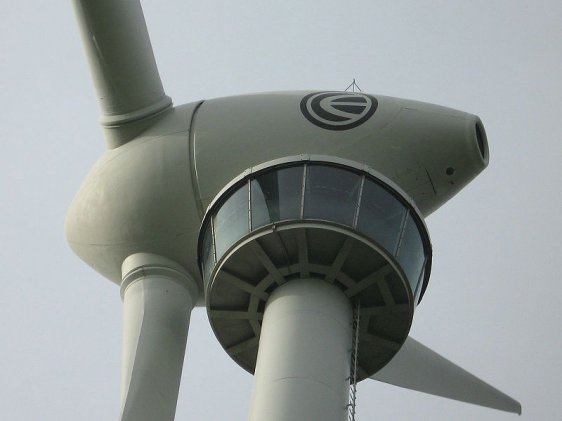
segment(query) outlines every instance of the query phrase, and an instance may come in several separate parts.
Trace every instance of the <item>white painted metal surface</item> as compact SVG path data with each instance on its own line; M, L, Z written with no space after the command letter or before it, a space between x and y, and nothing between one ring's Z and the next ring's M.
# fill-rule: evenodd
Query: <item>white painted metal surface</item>
M170 421L174 420L191 312L197 300L198 293L196 285L177 264L161 257L148 254L137 254L126 259L123 265L124 276L122 290L124 310L121 399L121 421Z
M381 370L371 377L372 379L409 389L443 397L509 412L521 414L521 404L512 398L463 369L412 338L409 337L394 358Z
M113 130L118 126L139 121L155 115L172 106L172 101L164 92L157 68L141 5L139 0L116 1L112 0L73 0L74 9L80 28L85 51L87 56L102 115L100 120L103 126L110 130L105 132L109 146L116 146L136 136L141 128L120 133Z
M250 419L252 421L284 421L307 420L342 421L346 419L349 387L350 363L350 352L352 341L352 308L348 298L336 287L320 280L293 280L277 288L270 297L266 307L261 333Z
M199 297L200 278L196 260L197 236L204 210L211 200L244 170L296 155L330 155L329 161L353 161L352 167L370 169L387 177L412 199L425 217L446 202L488 165L488 146L483 126L477 116L438 106L390 97L334 92L293 92L247 95L202 101L173 108L160 80L139 0L73 0L100 105L108 150L97 162L77 195L67 217L66 234L73 250L88 264L115 283L120 283L123 262L124 337L122 403L122 421L170 421L174 416L191 309ZM349 353L351 346L351 304L336 287L320 280L292 280L273 291L268 303L260 339L252 420L283 421L306 420L340 421L345 419L349 380ZM426 392L440 381L429 374L410 379L405 365L381 380ZM432 393L485 405L463 386L456 398L439 386ZM409 362L426 358L432 351L420 347ZM358 114L340 107L354 104L363 107ZM252 320L256 335L261 330L257 320ZM223 309L211 309L211 314L224 315ZM135 254L141 249L159 255ZM338 122L342 117L350 121L343 127Z

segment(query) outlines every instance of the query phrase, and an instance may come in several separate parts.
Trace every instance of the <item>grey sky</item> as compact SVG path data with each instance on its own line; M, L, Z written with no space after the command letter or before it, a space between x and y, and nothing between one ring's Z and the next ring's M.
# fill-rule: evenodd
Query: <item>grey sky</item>
M560 126L562 106L562 7L559 1L356 1L350 4L339 1L144 1L143 6L165 89L177 105L199 99L249 92L294 89L343 90L354 76L363 91L431 102L478 114L485 124L490 145L490 166L481 176L427 220L434 247L434 266L427 294L418 309L411 333L418 340L522 402L524 420L559 420L562 407L562 342L561 221L562 143ZM69 1L3 2L0 28L1 142L0 262L3 270L0 304L0 420L117 420L119 404L121 306L118 287L103 279L75 257L66 244L63 231L65 212L85 175L104 148L93 89ZM176 420L215 421L247 419L253 379L226 356L212 335L203 309L194 310ZM509 420L516 416L365 381L359 385L358 420Z

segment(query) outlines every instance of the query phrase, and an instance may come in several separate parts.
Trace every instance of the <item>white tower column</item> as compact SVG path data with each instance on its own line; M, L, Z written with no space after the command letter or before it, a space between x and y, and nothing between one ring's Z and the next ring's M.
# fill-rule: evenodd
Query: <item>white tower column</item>
M121 290L124 306L121 398L121 421L173 421L175 414L191 312L198 298L198 287L181 266L163 257L150 254L140 253L128 257L123 264L123 280Z
M292 280L274 290L267 303L260 337L250 421L294 421L298 420L323 421L342 421L347 419L347 406L349 392L350 354L352 343L352 308L349 299L335 286L324 281L312 279Z

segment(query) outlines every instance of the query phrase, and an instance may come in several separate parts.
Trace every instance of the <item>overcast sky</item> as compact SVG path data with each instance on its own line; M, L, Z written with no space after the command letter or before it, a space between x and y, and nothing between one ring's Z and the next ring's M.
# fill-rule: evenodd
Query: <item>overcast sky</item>
M560 276L562 233L561 213L562 203L562 3L558 1L372 1L184 1L144 0L143 5L163 83L176 104L247 92L302 89L343 90L355 76L362 91L430 102L474 113L483 118L490 145L490 167L427 221L434 248L433 271L428 290L410 330L413 337L522 402L524 420L562 420L562 280ZM3 1L0 19L0 77L2 109L0 115L0 189L0 261L2 270L0 306L0 419L8 421L96 421L118 419L121 339L121 304L118 287L101 277L72 254L64 238L63 225L67 209L82 180L105 146L97 121L99 113L70 1ZM202 308L194 310L176 420L215 421L247 419L253 378L230 360L214 338ZM358 420L511 420L517 416L392 387L367 380L358 385Z

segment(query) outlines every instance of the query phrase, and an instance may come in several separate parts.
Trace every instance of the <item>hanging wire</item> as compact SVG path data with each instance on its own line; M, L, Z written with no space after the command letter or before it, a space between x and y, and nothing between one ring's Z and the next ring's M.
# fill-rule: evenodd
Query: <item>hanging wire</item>
M353 333L351 356L350 379L350 390L348 408L348 421L355 421L356 411L357 385L358 352L359 338L360 308L359 302L357 302L353 312Z
M351 92L356 92L356 88L358 92L362 92L361 88L357 85L355 78L353 78L352 82L345 90L345 92L348 92L350 88L353 91Z

